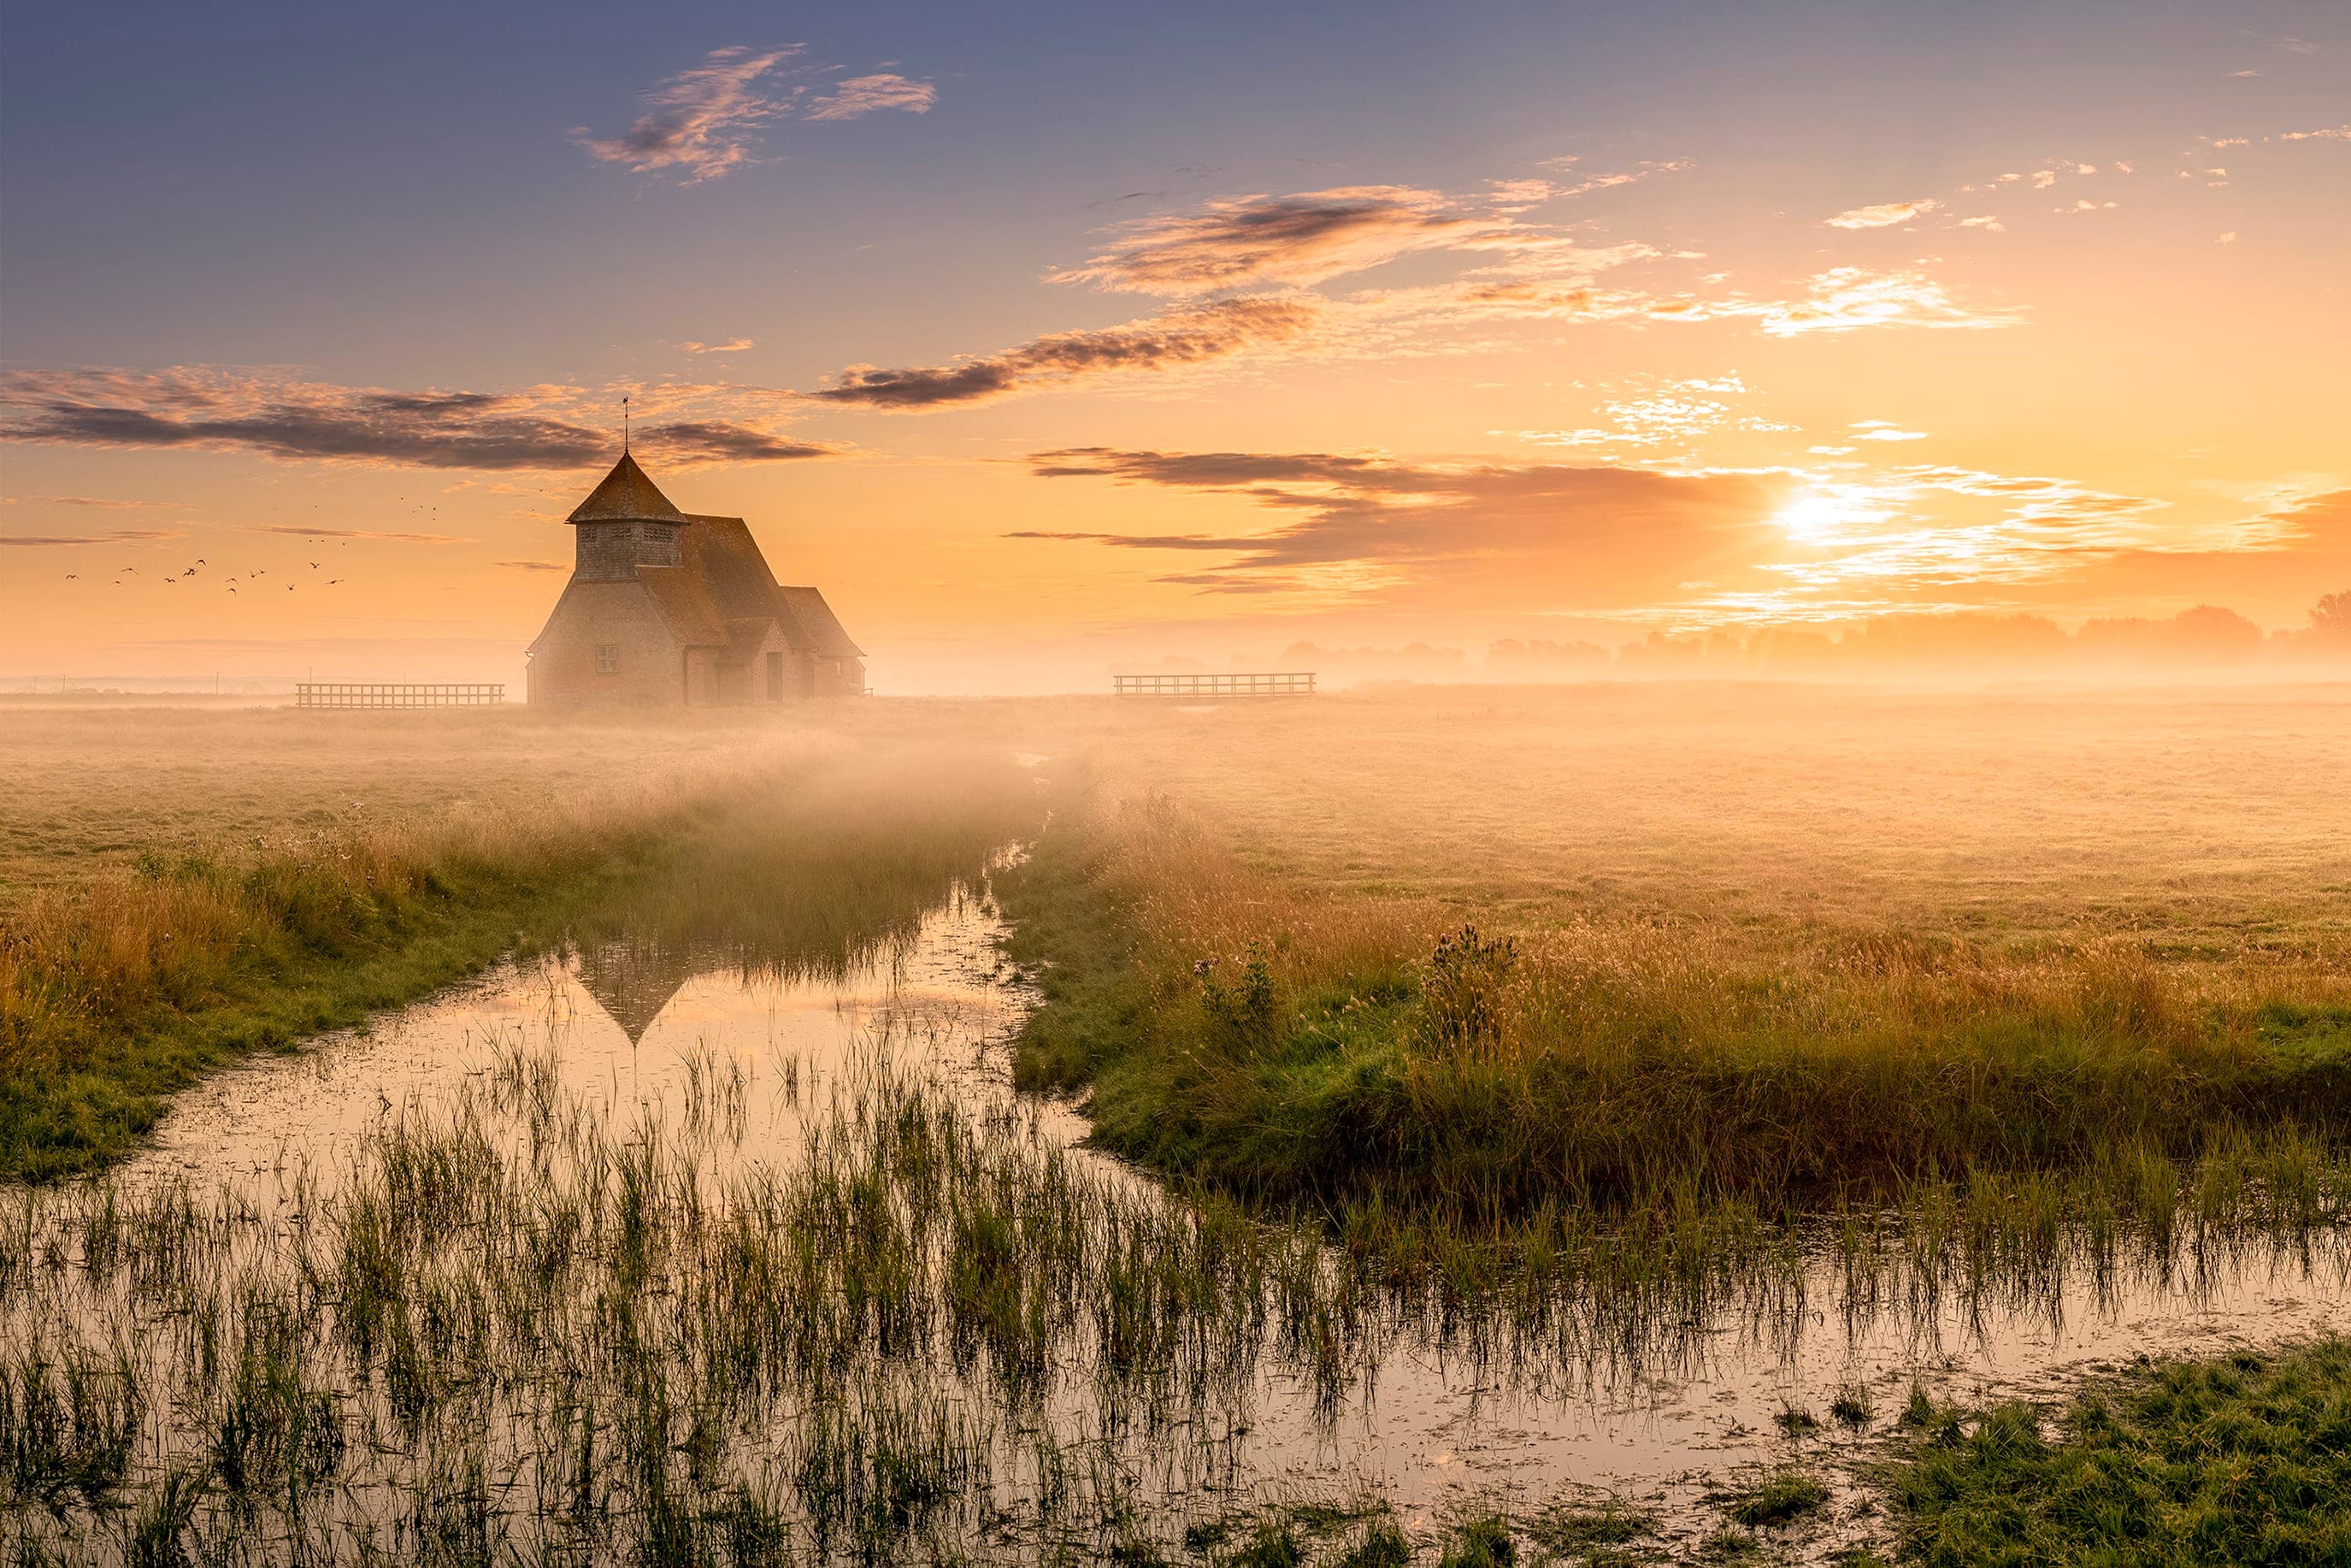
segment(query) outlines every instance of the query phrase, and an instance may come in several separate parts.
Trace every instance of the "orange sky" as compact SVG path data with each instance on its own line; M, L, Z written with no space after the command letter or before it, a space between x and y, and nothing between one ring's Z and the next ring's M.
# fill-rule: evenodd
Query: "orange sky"
M70 20L13 38L0 415L0 675L257 674L512 680L569 562L563 515L611 460L626 393L646 466L683 507L747 517L782 579L822 585L888 691L1095 686L1108 668L1178 657L1263 664L1290 645L1483 648L1500 638L1597 642L1951 610L2151 619L2216 602L2271 631L2302 627L2320 594L2351 587L2351 454L2338 380L2351 350L2342 257L2351 252L2351 22L2302 8L2273 27L2140 9L2136 34L1988 9L1970 48L1934 36L1926 12L1864 37L1836 11L1792 6L1771 32L1698 28L1695 8L1583 40L1500 11L1434 53L1395 16L1365 23L1355 57L1299 57L1287 75L1105 29L1059 63L884 16L858 37L772 47L722 10L651 68L579 47L473 124L470 162L362 112L380 84L360 39L317 38L303 104L142 97L161 172L119 156L126 130ZM188 165L232 223L173 226L172 118ZM1124 93L1043 94L1040 72L1138 62ZM309 145L255 147L240 120L275 109L320 125Z

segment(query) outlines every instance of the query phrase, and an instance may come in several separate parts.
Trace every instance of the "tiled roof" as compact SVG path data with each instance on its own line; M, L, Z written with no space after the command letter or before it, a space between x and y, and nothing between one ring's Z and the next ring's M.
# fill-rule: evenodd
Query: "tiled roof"
M636 520L684 523L686 518L625 451L610 473L568 517L568 522Z
M794 641L823 658L862 658L862 650L852 641L818 589L810 586L780 586L777 591L802 634Z
M637 580L647 589L677 643L685 646L726 646L730 641L716 606L713 604L699 577L689 568L640 566L636 570Z

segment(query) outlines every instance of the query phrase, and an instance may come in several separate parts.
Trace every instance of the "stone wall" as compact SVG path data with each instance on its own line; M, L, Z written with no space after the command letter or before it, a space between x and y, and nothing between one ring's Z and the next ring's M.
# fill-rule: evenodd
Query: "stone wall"
M554 706L674 706L685 700L684 663L648 591L632 577L624 581L574 580L560 599L529 664L528 701ZM608 673L598 668L599 647L610 649L614 668Z

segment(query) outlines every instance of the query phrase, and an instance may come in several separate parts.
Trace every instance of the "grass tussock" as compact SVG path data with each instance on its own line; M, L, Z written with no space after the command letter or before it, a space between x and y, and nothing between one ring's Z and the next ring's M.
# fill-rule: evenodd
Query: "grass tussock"
M2098 1564L2331 1563L2351 1559L2351 1343L2336 1338L2268 1356L2243 1354L2163 1364L2096 1385L2053 1410L2011 1403L1979 1410L1937 1409L1917 1425L1909 1448L1886 1474L1904 1561L1931 1565Z
M2335 1151L2351 1124L2351 972L2325 958L2174 963L2152 941L2093 932L2012 944L1934 932L1744 924L1589 908L1502 930L1447 902L1314 890L1247 868L1197 817L1163 796L1121 799L1076 789L1007 892L1021 955L1039 962L1049 1003L1029 1024L1017 1067L1026 1086L1087 1089L1098 1140L1119 1152L1249 1197L1362 1216L1435 1215L1472 1228L1552 1213L1613 1214L1663 1228L1900 1205L1952 1232L2032 1238L2077 1218L2163 1232L2197 1211L2309 1227L2346 1212L2346 1176Z

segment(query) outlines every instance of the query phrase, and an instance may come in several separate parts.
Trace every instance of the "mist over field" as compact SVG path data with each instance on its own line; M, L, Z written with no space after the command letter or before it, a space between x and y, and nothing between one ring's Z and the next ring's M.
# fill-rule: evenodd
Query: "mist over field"
M2351 354L2351 13L2299 4L1427 5L167 5L0 14L0 1562L12 1564L1257 1568L2273 1564L2351 1562L2351 461L2339 382Z

